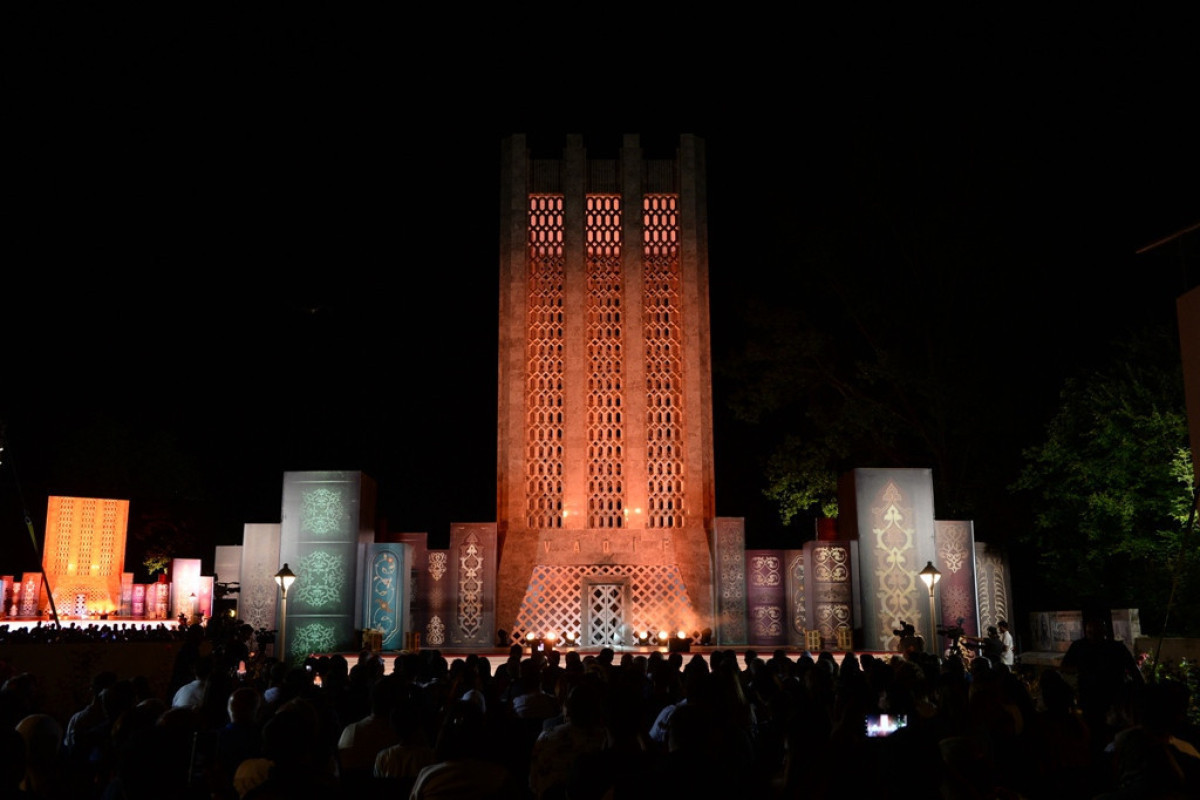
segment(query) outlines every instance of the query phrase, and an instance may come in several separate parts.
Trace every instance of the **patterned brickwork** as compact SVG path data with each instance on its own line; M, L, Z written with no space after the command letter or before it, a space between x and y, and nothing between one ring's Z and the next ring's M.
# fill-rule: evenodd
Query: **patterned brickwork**
M622 334L621 208L619 195L590 195L587 199L586 232L587 256L587 353L589 366L587 435L588 441L588 526L592 528L622 528L625 520Z
M84 596L84 614L115 613L119 608L120 576L123 569L129 500L51 496L48 503L44 567L46 572L46 583L54 592L56 609L61 615L80 616L77 600ZM43 589L41 600L34 601L49 609L49 597Z
M565 357L563 308L565 270L563 200L560 195L534 195L529 198L528 360L526 394L527 422L527 472L526 476L527 522L531 528L562 528L564 477L563 418Z
M643 202L643 219L645 287L644 292L647 468L648 502L646 525L652 528L683 528L685 517L683 464L682 363L680 296L678 199L676 195L647 195Z
M581 610L585 582L605 583L605 579L612 579L613 584L627 580L629 584L629 605L621 610L627 615L620 623L630 632L641 630L675 630L682 628L690 633L695 621L691 617L689 595L675 566L637 565L594 565L566 566L536 565L532 572L512 636L517 640L530 631L539 635L551 630L561 636L571 634L580 638L585 630Z

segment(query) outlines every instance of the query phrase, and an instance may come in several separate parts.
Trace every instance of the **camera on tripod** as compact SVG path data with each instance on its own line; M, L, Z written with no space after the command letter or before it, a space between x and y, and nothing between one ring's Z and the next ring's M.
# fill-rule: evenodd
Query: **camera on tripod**
M959 617L954 626L940 626L936 629L938 636L944 636L956 642L965 635L965 631L963 627L964 617Z

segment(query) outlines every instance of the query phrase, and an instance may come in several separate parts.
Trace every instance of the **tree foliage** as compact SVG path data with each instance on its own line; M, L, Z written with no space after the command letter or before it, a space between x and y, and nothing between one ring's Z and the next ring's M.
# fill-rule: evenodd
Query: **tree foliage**
M1021 539L1036 555L1033 567L1041 584L1055 587L1063 607L1139 608L1145 630L1156 633L1166 618L1176 568L1179 578L1171 625L1177 629L1200 633L1200 614L1188 610L1194 603L1179 602L1199 587L1194 533L1187 530L1194 489L1178 344L1171 332L1157 329L1137 333L1118 346L1113 364L1069 378L1062 389L1060 408L1048 426L1045 441L1024 451L1025 466L1013 488L1030 494L1034 525Z
M970 444L979 440L988 416L980 413L982 381L972 381L977 363L964 354L967 344L932 328L916 330L913 339L887 339L871 326L887 319L886 314L845 311L851 319L872 319L836 336L823 331L825 327L788 309L757 306L746 316L751 334L736 358L721 363L726 384L738 387L725 402L739 423L770 438L761 445L767 456L758 467L763 477L762 491L774 506L784 527L806 516L837 516L837 477L858 467L931 468L941 509L952 519L969 514L971 500L963 488L976 456Z

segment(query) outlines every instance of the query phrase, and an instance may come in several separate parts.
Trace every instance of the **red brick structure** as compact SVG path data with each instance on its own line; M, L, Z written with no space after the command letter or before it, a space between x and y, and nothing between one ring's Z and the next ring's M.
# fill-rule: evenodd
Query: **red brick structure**
M502 159L500 289L496 625L513 634L574 633L584 644L632 644L635 631L664 629L692 633L714 626L714 487L708 271L703 141L683 135L673 159L645 159L637 136L626 136L617 158L591 159L580 136L569 136L561 158L533 159L521 134L505 141Z

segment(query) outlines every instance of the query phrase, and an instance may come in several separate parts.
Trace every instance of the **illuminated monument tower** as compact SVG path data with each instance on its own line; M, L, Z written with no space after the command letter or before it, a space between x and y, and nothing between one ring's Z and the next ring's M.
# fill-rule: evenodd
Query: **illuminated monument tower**
M637 136L626 135L617 158L589 159L581 136L569 136L561 158L531 158L524 135L514 135L505 142L502 159L500 288L496 626L512 634L573 633L586 645L632 644L634 631L685 630L689 635L719 625L714 577L714 482L706 224L703 141L691 135L681 136L674 158L645 159Z
M46 578L53 591L59 615L75 617L115 613L119 605L130 504L129 500L49 496L43 562ZM48 607L48 598L42 586L40 608Z

